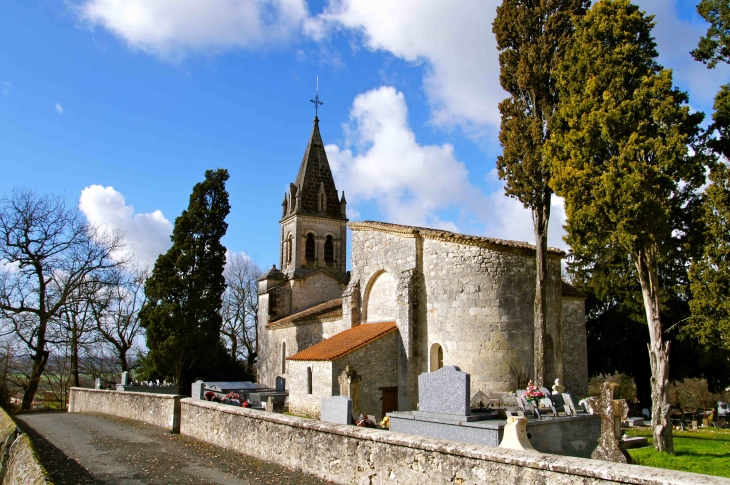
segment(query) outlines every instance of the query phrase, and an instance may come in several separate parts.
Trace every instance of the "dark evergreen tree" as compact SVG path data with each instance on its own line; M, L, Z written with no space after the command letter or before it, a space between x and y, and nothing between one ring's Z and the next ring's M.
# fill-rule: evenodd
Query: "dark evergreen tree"
M550 124L558 103L558 94L555 84L555 71L573 35L573 16L583 14L591 1L585 0L504 0L498 8L493 27L499 52L501 86L511 95L499 105L502 118L500 136L503 152L497 159L498 176L506 181L505 190L508 195L517 199L532 211L536 243L536 294L534 304L534 361L533 378L538 385L543 385L545 377L545 346L547 302L546 286L547 272L547 237L552 191L550 187L551 168L543 148L550 135Z
M697 135L703 114L690 114L686 94L674 88L671 72L658 65L654 39L651 35L653 21L627 0L600 0L577 24L575 41L568 49L558 77L561 101L552 136L547 145L554 160L552 186L564 199L568 218L566 239L577 258L594 259L608 248L632 262L641 289L650 339L649 356L652 373L652 418L654 445L659 451L673 453L672 427L669 418L669 344L665 339L661 316L662 297L661 274L671 261L670 254L684 245L685 226L676 224L698 196L697 191L704 181L703 163L687 151Z
M145 286L146 302L140 313L141 323L145 329L149 353L144 362L144 373L150 377L172 378L180 385L183 393L189 393L192 380L199 376L222 378L224 371L230 371L232 363L220 338L222 296L226 286L223 274L226 248L220 243L227 230L226 217L231 209L225 183L230 178L226 169L207 170L204 181L195 185L187 208L176 220L171 238L173 246L156 261L153 271Z

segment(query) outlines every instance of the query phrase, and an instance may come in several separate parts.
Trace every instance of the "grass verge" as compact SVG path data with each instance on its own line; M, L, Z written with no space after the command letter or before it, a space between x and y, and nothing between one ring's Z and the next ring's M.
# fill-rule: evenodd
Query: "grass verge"
M628 450L635 464L659 468L678 470L717 476L730 477L730 430L725 430L712 428L693 431L674 431L674 441L675 455L671 455L657 452L652 446L648 447ZM649 438L649 443L652 444L651 429L639 429L627 430L627 434L631 436L644 436Z

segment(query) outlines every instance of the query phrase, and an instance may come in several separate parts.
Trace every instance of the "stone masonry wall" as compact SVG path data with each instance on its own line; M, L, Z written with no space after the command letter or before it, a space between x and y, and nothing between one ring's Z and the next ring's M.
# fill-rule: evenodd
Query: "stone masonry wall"
M277 376L287 377L287 389L290 389L288 379L290 372L289 368L290 362L286 361L286 372L282 373L281 358L282 343L286 341L286 357L291 356L344 330L341 319L327 321L274 329L259 328L259 345L258 382L273 388Z
M444 365L454 365L471 374L472 395L478 390L493 391L510 391L515 389L515 383L510 371L510 365L517 369L525 366L529 371L533 364L533 304L535 292L535 258L516 251L499 251L489 248L424 239L423 270L425 282L426 324L418 330L422 338L419 342L421 355L427 355L432 344L437 343L443 347ZM555 333L560 316L560 260L554 257L548 259L548 304L547 327L549 333ZM422 362L421 371L427 372L426 362Z
M288 361L289 369L287 384L289 391L289 413L296 415L319 419L320 415L321 399L333 397L333 386L332 363L320 361ZM312 368L312 392L307 394L307 368Z
M384 232L355 230L352 234L352 267L349 291L359 286L360 294L359 301L365 303L365 293L376 275L385 270L394 280L396 288L396 304L395 319L398 326L398 403L401 410L415 409L417 400L411 399L417 395L417 373L420 358L415 352L415 325L413 307L413 280L418 263L420 239L410 238ZM343 308L343 312L347 312L348 308Z
M571 297L565 297L562 302L563 328L563 347L564 351L563 374L563 382L568 392L578 396L588 396L588 376L586 330L585 315L585 303L583 298Z
M362 378L359 387L360 413L367 415L374 415L379 422L382 418L382 387L398 387L397 350L398 338L397 331L384 336L369 344L334 361L332 367L334 395L339 395L339 377L349 363Z
M291 313L295 313L310 307L316 304L340 298L345 288L343 284L332 276L323 272L319 272L307 277L291 281Z
M179 431L180 421L180 399L184 396L130 392L120 392L72 387L69 402L69 412L92 412L112 415L137 420L168 429L174 432Z
M52 485L52 481L49 475L41 463L29 437L25 434L21 434L15 441L10 448L5 477L2 481L2 485Z
M473 485L495 484L590 485L596 484L693 485L698 484L729 485L729 479L660 469L531 452L524 452L335 424L189 399L181 400L181 433L206 442L342 484L392 484L409 485L432 484L437 485L459 483Z
M367 323L387 321L395 321L397 307L396 304L397 299L396 282L392 276L387 272L383 272L375 276L366 292L364 301L365 303L364 314Z

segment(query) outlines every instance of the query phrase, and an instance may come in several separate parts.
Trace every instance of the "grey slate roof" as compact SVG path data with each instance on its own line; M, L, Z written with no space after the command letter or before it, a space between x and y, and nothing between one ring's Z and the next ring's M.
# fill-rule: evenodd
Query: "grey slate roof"
M319 129L319 120L315 116L313 129L294 185L298 187L298 194L301 198L300 214L323 215L334 218L344 219L341 214L340 201L328 161ZM323 187L326 198L326 213L321 213L318 209L318 195Z

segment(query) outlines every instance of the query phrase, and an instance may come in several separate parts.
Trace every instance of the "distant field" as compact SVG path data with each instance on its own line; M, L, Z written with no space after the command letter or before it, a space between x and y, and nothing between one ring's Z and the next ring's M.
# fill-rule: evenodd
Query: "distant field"
M628 450L635 464L653 467L677 470L726 477L730 477L730 430L724 430L711 428L693 431L674 431L674 445L676 454L674 456L658 452L652 447L633 449ZM652 443L651 429L640 429L638 430L627 430L627 434L631 436L645 436L649 438L649 442Z

